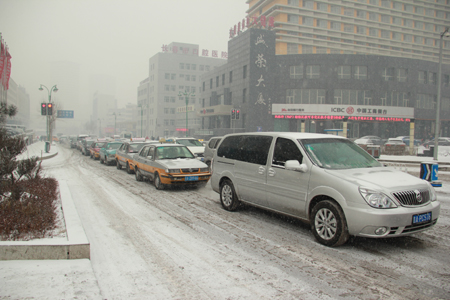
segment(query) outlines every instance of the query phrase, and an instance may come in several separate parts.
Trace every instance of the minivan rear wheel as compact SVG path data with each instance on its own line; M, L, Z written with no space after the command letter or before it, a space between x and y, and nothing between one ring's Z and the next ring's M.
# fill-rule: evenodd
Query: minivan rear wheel
M220 190L220 198L223 208L229 211L233 211L237 209L240 204L240 202L237 197L234 187L231 181L229 180L225 180L221 183Z
M333 247L342 245L348 240L349 236L345 216L340 206L335 202L331 200L323 200L316 204L312 210L311 219L311 228L315 237L321 244Z

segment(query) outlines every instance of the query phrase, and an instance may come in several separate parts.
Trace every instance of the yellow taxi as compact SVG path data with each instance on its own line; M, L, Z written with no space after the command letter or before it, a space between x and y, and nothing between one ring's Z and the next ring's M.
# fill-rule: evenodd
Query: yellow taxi
M148 142L144 139L140 139L134 138L136 139L130 139L130 141L124 142L116 152L115 156L116 162L116 168L120 170L123 166L129 175L134 173L134 166L132 161L133 159L133 155L139 152L139 151L143 146L153 142Z
M160 190L171 185L189 185L202 186L206 185L211 175L209 171L209 167L204 163L195 158L195 156L186 146L178 144L151 144L143 146L137 155L134 156L134 168L136 180L141 181L145 177L154 182L155 187Z

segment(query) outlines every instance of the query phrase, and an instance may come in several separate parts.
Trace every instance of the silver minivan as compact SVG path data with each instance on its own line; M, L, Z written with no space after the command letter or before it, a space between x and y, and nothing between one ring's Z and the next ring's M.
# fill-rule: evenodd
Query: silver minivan
M236 210L242 202L298 218L310 223L314 235L319 242L328 246L339 246L346 242L350 235L376 238L393 237L407 235L428 229L436 224L440 211L440 204L437 200L434 189L429 182L400 171L384 166L356 144L343 137L321 134L281 132L242 133L226 135L220 143L213 158L211 183L213 190L219 193L223 208L230 211Z

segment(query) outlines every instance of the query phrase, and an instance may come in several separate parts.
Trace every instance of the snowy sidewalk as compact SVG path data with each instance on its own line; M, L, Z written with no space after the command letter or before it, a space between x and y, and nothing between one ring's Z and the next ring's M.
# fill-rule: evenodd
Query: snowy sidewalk
M11 299L102 299L99 286L89 259L57 259L11 260L0 260L0 299L6 298ZM84 257L89 256L89 249L79 249L88 243L77 212L73 204L64 206L68 239L59 242L62 244L67 243L64 257L75 256ZM35 156L45 160L54 157L58 154L58 145L54 143L48 153L45 152L45 142L38 142L28 146L26 151L17 158L22 159ZM60 182L61 198L72 202L72 198L65 182ZM39 251L28 251L38 257L44 254ZM49 246L47 241L42 244L43 249ZM73 227L68 223L80 222ZM36 239L29 244L39 244ZM68 241L80 244L73 246ZM21 253L8 253L16 256ZM0 242L1 245L9 242ZM27 242L15 242L23 244Z

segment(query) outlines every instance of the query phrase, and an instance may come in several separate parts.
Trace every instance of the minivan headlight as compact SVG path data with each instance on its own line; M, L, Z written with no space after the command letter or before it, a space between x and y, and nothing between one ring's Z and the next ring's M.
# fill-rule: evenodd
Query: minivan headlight
M373 190L366 188L360 187L359 190L360 193L364 199L371 207L384 209L387 208L393 208L397 207L397 206L391 198L390 198L385 194L378 191Z

